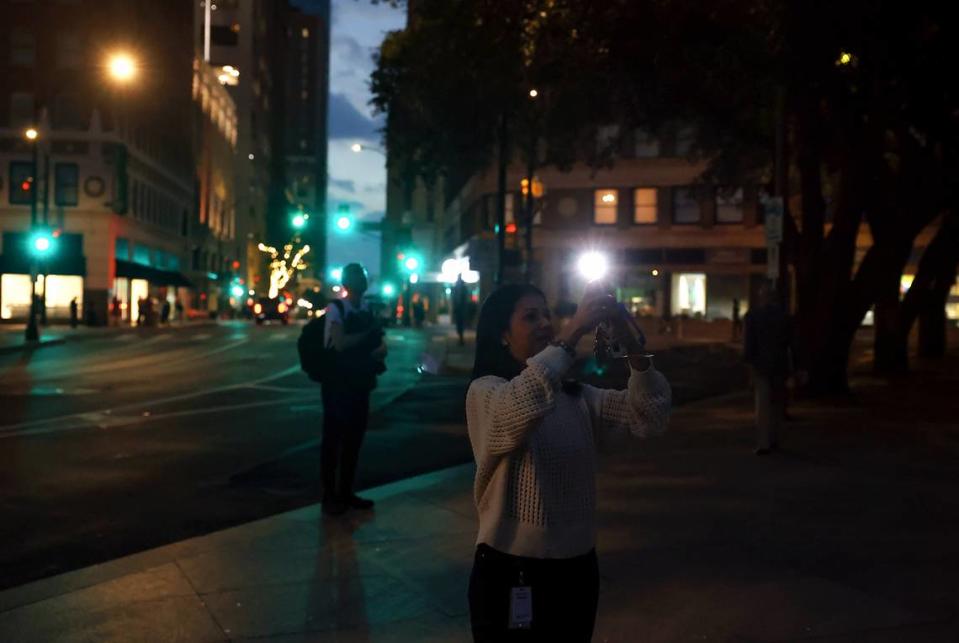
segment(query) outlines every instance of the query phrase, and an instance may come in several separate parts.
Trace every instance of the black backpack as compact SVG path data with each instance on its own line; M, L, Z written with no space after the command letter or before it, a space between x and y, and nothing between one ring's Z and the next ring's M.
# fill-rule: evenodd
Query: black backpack
M336 353L334 349L326 346L325 329L325 314L313 319L305 325L298 340L297 345L301 367L311 380L321 383L328 379L336 364ZM342 317L345 311L342 301L335 299L331 302L337 307Z

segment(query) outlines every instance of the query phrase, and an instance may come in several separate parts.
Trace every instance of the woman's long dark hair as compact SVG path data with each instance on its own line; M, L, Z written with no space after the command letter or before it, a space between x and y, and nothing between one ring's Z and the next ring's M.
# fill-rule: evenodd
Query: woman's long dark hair
M512 315L519 300L528 295L537 295L546 298L541 290L530 284L511 284L502 286L489 295L482 306L477 326L475 358L472 379L476 379L490 375L509 380L520 374L526 366L513 358L508 347L502 345L502 334L509 329Z

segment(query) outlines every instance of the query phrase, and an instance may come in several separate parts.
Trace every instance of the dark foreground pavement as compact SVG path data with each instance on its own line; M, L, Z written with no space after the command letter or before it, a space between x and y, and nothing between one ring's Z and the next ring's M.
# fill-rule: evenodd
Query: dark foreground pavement
M837 643L955 642L959 637L959 474L959 435L952 396L959 381L959 359L953 358L894 385L860 376L854 398L840 402L796 402L782 452L764 457L754 456L749 395L739 394L691 403L675 412L670 432L658 440L607 445L598 481L601 594L595 641L811 641ZM466 591L475 531L471 464L379 487L370 493L378 502L376 512L325 520L316 505L0 593L0 641L38 641L467 641L469 637Z

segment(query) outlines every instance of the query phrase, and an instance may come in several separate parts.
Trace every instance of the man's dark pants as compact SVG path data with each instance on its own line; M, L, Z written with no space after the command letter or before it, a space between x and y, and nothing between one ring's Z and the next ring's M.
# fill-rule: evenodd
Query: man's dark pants
M321 443L321 476L324 488L323 494L325 499L338 497L346 499L352 495L359 453L368 423L370 391L361 391L333 383L323 383L322 388L322 396L324 415L323 437Z

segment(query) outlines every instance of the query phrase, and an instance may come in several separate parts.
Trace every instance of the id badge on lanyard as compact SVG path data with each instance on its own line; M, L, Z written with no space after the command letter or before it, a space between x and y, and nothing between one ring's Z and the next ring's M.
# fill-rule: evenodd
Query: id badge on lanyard
M530 586L526 584L522 570L519 572L519 580L517 584L510 589L509 629L527 629L531 628L533 616L532 609L532 591Z

